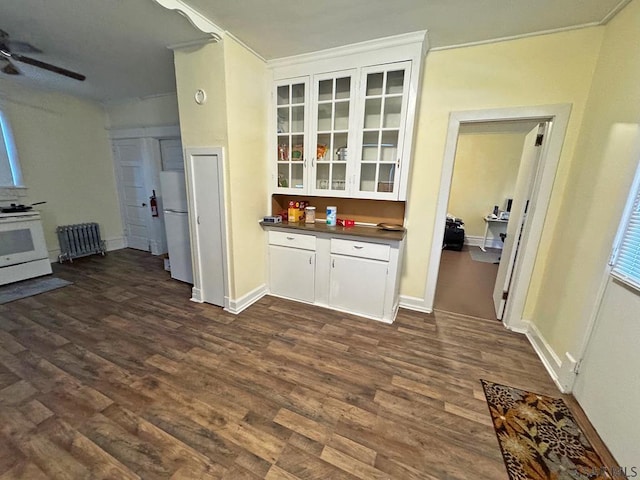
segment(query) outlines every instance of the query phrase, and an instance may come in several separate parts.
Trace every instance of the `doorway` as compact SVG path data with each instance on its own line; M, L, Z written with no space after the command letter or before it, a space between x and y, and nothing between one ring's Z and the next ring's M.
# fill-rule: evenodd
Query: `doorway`
M161 255L167 253L167 245L159 173L164 170L184 170L179 127L155 127L113 130L110 134L112 141L112 147L124 234L127 247L150 252L154 255Z
M126 243L127 247L152 252L151 244L153 227L151 223L151 216L149 202L149 197L152 190L146 171L145 158L145 147L143 139L137 138L133 139L121 139L113 141L113 152L117 175Z
M571 107L567 105L552 105L548 106L525 107L461 112L454 112L450 116L436 215L436 221L425 290L425 309L433 309L442 252L442 240L445 228L445 222L451 189L456 152L461 127L466 124L476 124L484 122L526 121L538 123L548 122L548 135L540 155L539 168L536 169L533 183L529 184L531 188L530 203L522 209L523 214L526 207L530 209L526 217L526 230L520 225L520 232L525 231L525 236L518 235L518 247L510 282L509 296L506 302L502 322L508 329L519 331L526 331L526 324L522 318L526 298L555 176L565 135ZM521 223L517 221L514 225ZM515 231L512 238L516 236Z
M455 221L448 218L449 227L445 231L445 247L442 253L434 305L436 309L482 318L496 320L502 317L496 310L493 299L499 268L508 261L502 254L510 212L512 206L527 133L538 128L539 122L526 120L466 123L460 125L447 212ZM464 246L449 243L456 233L460 242L464 239ZM502 277L507 272L502 268ZM462 224L458 229L457 222Z

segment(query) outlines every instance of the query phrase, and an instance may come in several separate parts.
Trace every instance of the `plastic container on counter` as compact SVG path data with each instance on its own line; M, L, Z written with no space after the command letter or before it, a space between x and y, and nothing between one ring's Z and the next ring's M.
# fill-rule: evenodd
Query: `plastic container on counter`
M305 208L305 223L310 224L316 223L315 222L316 207L312 206L308 206L306 207Z

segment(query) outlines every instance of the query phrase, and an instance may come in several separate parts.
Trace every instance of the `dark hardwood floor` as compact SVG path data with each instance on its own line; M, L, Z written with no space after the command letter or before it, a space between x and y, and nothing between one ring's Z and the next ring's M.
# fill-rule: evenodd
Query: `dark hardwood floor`
M500 323L447 314L427 315L401 310L395 323L390 325L267 296L236 317L216 307L189 302L190 286L170 280L159 258L131 250L123 250L54 267L56 276L75 282L71 286L0 306L0 478L100 479L159 478L184 479L507 479L506 473L482 391L479 378L558 396L558 392L524 336L505 331Z

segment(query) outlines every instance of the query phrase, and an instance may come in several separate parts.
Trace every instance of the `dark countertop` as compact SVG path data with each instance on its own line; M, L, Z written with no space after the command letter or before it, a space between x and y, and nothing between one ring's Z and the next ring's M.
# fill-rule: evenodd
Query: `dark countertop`
M356 226L352 227L332 226L327 226L325 223L317 222L313 224L297 223L270 223L260 222L261 226L274 229L285 230L295 230L310 233L332 234L350 236L367 237L373 239L400 241L403 239L406 233L406 229L402 231L389 231L373 226Z

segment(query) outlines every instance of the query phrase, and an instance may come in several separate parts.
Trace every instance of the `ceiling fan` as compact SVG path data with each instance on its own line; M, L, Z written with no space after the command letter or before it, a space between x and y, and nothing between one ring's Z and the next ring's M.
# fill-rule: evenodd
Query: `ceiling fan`
M15 52L34 53L42 53L42 51L28 43L24 42L10 40L8 33L0 29L0 71L9 75L21 75L20 70L15 66L14 62L21 62L39 68L72 78L83 82L87 78L83 75L21 54Z

